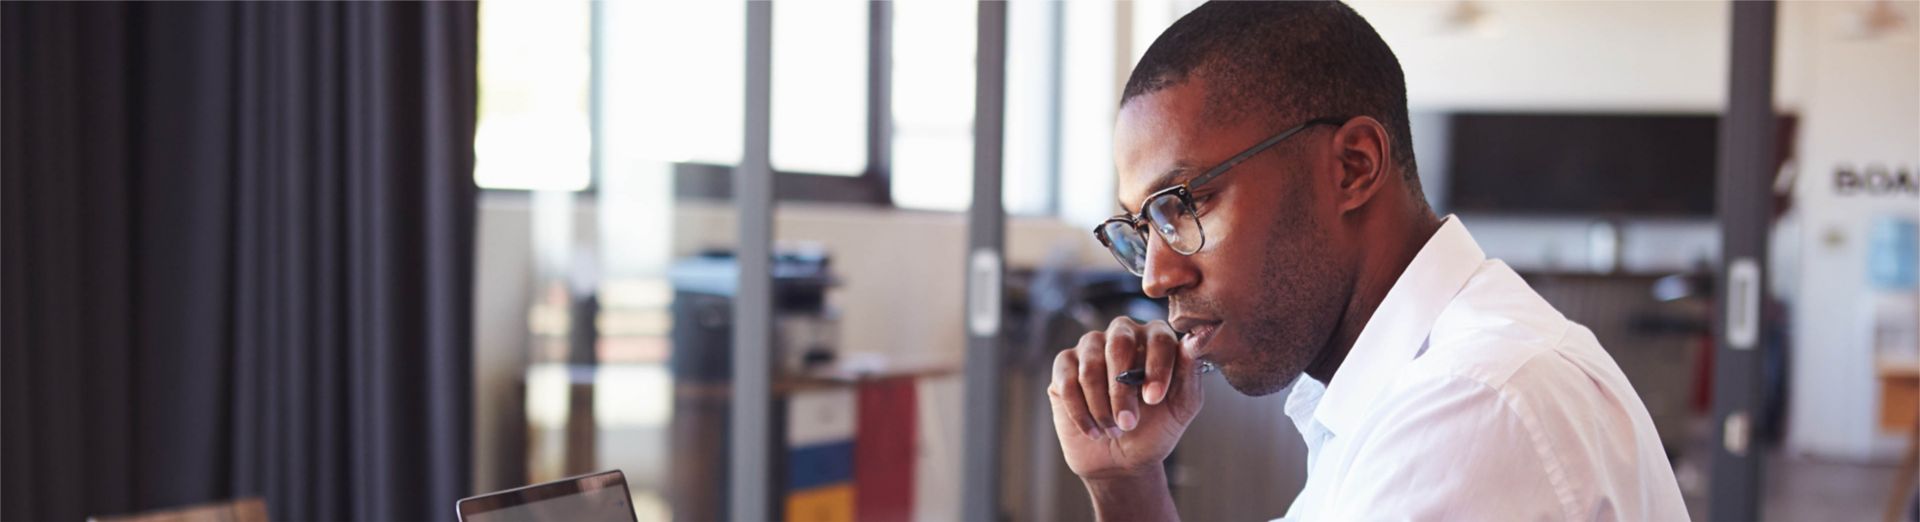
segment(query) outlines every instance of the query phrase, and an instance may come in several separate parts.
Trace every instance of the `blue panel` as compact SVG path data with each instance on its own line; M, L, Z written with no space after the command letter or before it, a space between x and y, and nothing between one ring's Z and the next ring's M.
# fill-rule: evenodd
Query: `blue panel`
M793 448L789 451L787 464L788 474L787 485L790 491L807 489L832 484L852 481L854 477L854 442L848 441Z

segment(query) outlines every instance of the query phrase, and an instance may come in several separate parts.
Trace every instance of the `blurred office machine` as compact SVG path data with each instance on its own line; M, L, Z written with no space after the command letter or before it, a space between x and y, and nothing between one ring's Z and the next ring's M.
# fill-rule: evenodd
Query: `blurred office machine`
M268 513L264 499L257 497L249 497L230 501L208 503L132 514L108 516L93 516L88 518L88 522L265 522L269 520Z
M838 352L837 313L828 303L827 293L836 283L826 254L819 249L784 249L776 253L772 268L775 324L771 446L772 464L767 477L772 519L801 521L904 520L912 518L920 423L918 388L924 378L953 373L949 367L912 367L843 356ZM733 300L737 266L729 254L714 253L681 260L670 270L674 292L672 336L673 414L670 429L669 495L675 520L729 520L727 485Z
M1138 276L1120 271L1049 268L1011 273L1007 290L1009 327L1004 387L1005 407L1001 494L1005 518L1017 521L1065 521L1094 520L1091 503L1084 486L1065 464L1051 418L1047 392L1053 358L1089 330L1104 330L1113 317L1126 316L1141 321L1165 319L1165 303L1144 297ZM1282 516L1305 481L1305 448L1296 429L1283 413L1285 391L1263 397L1245 397L1217 376L1203 376L1207 403L1166 463L1170 488L1181 516L1189 520L1262 520Z
M736 293L738 262L729 252L711 252L675 262L669 274L673 289L670 368L673 377L674 410L669 437L673 455L669 467L669 495L676 519L703 520L726 520L729 423L733 299ZM775 318L803 315L825 320L825 292L831 283L826 256L811 259L792 256L774 262ZM793 351L792 335L776 335L774 360L777 374L793 374L787 355ZM830 346L817 345L801 349L831 350ZM774 411L784 411L777 399Z
M671 367L674 378L686 381L725 381L731 372L732 304L738 272L737 263L729 252L712 252L680 260L670 270L669 277L673 286ZM819 248L809 247L777 251L771 268L774 281L775 317L775 373L793 375L834 361L838 343L837 312L828 305L827 293L835 284L828 255Z

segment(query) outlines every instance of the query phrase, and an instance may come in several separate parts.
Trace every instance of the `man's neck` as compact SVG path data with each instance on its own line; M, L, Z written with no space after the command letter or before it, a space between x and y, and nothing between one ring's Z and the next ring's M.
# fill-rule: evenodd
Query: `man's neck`
M1329 342L1317 360L1309 365L1306 372L1310 377L1330 385L1334 376L1376 310L1412 261L1441 226L1442 220L1426 210L1380 230L1368 230L1365 237L1396 238L1390 241L1368 247L1362 258L1362 267L1356 279L1355 289Z

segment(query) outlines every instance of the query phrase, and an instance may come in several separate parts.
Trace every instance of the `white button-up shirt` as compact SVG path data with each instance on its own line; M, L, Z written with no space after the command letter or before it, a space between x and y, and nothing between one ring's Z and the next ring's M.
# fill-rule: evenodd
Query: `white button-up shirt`
M1646 408L1619 368L1588 329L1563 317L1503 262L1487 259L1460 221L1450 215L1402 274L1375 311L1328 386L1303 375L1295 384L1285 407L1307 442L1308 479L1286 516L1295 520L1685 520L1689 518L1670 466Z

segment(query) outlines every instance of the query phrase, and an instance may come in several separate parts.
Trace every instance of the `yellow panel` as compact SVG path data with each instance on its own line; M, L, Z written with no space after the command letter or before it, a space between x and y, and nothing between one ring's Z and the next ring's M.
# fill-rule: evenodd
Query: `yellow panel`
M850 522L854 521L855 495L853 484L843 484L816 488L794 492L788 496L786 507L786 517L789 522Z

